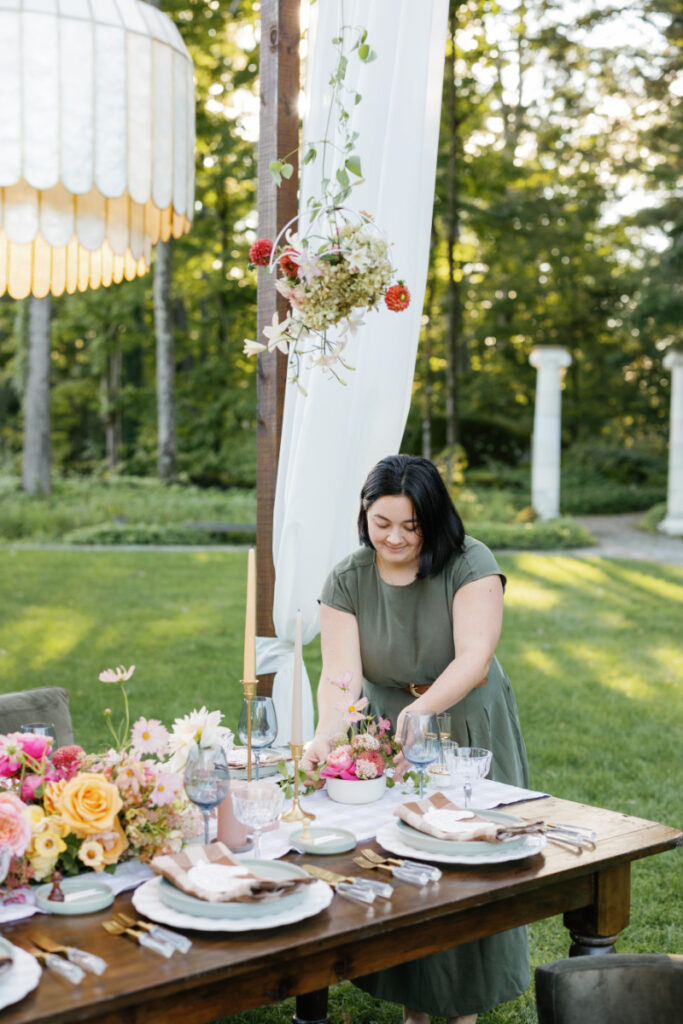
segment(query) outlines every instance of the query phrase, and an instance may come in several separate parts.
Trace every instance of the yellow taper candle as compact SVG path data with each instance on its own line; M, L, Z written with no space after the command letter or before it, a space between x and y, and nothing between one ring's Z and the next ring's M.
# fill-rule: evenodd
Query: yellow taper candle
M291 735L291 744L302 744L302 698L301 689L302 667L302 614L299 609L296 614L295 625L293 683L292 710Z
M247 578L246 607L244 652L243 679L246 683L256 681L255 668L256 605L255 551L252 547L248 553Z

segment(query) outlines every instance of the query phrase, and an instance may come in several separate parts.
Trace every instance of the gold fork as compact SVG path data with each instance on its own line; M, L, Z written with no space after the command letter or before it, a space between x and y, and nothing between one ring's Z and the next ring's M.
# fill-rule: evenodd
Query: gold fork
M192 941L183 935L155 924L135 918L123 912L120 912L115 915L115 920L119 921L125 926L133 928L137 927L143 929L162 942L164 942L176 948L180 953L188 953L192 946Z
M103 928L110 934L122 936L126 935L143 946L160 954L167 958L173 955L174 949L167 943L161 942L149 934L145 931L125 926L115 920L110 920L102 923Z
M86 974L81 967L64 959L57 954L41 951L36 945L23 936L21 942L17 944L41 962L53 973L75 985L80 983Z
M385 870L400 880L421 886L426 885L431 879L429 871L422 866L417 867L393 866L389 864L381 863L375 863L371 860L366 859L363 855L353 858L355 864L363 868L369 870Z
M48 953L64 953L70 962L94 974L102 975L108 966L105 960L95 955L80 949L55 942L41 933L32 932L31 939L36 945Z
M406 859L398 859L390 857L382 856L370 848L366 848L361 851L361 855L370 860L379 866L384 864L410 868L427 872L430 876L430 880L437 881L441 878L442 874L440 869L432 865L424 864Z

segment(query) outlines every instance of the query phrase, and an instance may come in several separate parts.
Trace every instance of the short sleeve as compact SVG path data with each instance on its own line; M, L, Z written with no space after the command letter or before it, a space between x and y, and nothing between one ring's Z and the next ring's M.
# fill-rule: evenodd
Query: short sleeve
M336 609L353 614L357 614L357 588L354 584L355 574L347 568L346 570L339 564L329 574L323 586L320 597L320 602Z
M466 537L463 553L456 557L451 565L450 578L450 589L453 594L462 586L473 581L493 575L499 575L504 589L507 581L491 551L482 543L470 537Z

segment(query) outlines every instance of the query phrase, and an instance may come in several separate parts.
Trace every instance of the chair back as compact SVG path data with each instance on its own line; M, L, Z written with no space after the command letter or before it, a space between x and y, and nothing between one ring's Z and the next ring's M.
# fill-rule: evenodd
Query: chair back
M61 746L73 744L74 736L69 705L69 698L66 689L59 687L43 687L4 694L0 694L0 734L17 732L23 724L42 722L54 724L56 735L55 749Z
M683 956L658 954L609 954L594 956L581 956L541 965L536 969L536 998L539 1024L672 1024L683 1019Z

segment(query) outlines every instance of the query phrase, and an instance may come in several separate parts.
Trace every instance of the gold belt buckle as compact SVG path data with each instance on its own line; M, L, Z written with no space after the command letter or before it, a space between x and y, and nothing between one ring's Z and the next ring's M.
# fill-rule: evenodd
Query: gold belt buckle
M413 697L417 698L421 695L416 688L415 684L410 683L408 688L410 693Z

